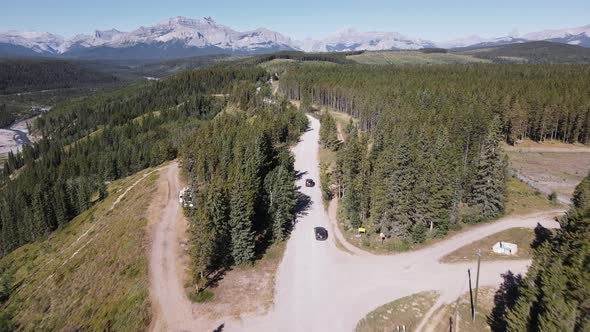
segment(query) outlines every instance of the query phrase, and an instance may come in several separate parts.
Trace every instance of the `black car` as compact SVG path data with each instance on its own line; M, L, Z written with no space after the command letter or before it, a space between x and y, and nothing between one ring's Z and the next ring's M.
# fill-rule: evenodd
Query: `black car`
M311 179L306 179L305 185L307 186L305 187L311 187L315 186L315 182Z
M328 237L328 232L325 228L321 227L315 227L314 230L316 240L323 241L327 239Z

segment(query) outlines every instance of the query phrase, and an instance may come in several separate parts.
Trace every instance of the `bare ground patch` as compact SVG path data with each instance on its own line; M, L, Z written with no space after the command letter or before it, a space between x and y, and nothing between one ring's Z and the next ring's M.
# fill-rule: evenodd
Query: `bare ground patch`
M413 331L418 325L426 313L435 303L439 296L435 291L423 292L399 299L381 306L371 312L358 322L355 331L360 332L395 331L398 326L405 325L407 331Z
M517 174L532 182L532 185L546 192L550 192L554 191L570 198L576 185L587 175L590 168L590 147L582 145L577 145L561 143L538 143L527 141L515 147L505 146L504 148L508 155L510 160L510 168Z
M491 314L494 307L494 297L496 289L489 287L483 287L479 289L478 298L477 311L475 321L472 320L471 312L471 303L469 291L462 295L459 300L452 303L441 306L432 316L427 325L425 326L424 331L450 331L473 332L492 331L487 319Z
M274 294L275 278L278 266L282 258L286 246L286 242L282 242L277 244L272 245L261 259L257 261L251 266L239 266L225 272L219 281L208 289L214 294L212 299L204 303L195 303L194 308L198 315L204 315L212 319L217 319L225 317L239 318L248 315L261 315L269 311L273 303Z

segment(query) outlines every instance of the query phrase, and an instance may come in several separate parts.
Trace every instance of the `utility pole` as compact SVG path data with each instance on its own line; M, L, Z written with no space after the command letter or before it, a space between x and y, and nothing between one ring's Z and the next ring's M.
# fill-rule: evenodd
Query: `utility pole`
M455 328L454 332L458 332L459 330L459 305L461 296L460 295L457 299L456 303L455 314Z
M476 280L475 297L474 301L473 314L472 321L475 321L477 306L478 290L479 280L480 270L481 254L481 250L478 250L477 255L477 269Z
M468 271L469 288L470 300L472 317L474 317L474 303L472 286L471 277L471 272L469 268Z

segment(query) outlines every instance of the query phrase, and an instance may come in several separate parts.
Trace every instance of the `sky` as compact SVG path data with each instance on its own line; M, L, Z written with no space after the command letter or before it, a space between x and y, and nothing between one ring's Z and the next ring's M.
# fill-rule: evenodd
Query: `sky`
M354 28L360 31L396 31L408 36L436 41L442 41L474 35L485 37L505 36L516 32L521 34L547 29L560 29L590 24L590 0L566 0L556 1L534 0L462 0L408 0L404 1L368 0L347 1L343 0L314 1L302 0L258 0L254 1L222 0L163 0L159 1L137 0L0 0L0 30L45 31L68 37L78 34L114 28L124 31L130 31L142 26L150 26L168 17L181 16L193 18L211 16L215 21L239 31L243 31L263 27L277 31L294 39L320 38L345 28Z

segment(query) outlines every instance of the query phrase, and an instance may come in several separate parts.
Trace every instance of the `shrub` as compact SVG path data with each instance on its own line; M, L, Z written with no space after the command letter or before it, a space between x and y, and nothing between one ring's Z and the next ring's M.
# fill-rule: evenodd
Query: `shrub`
M214 296L214 294L208 290L204 290L200 291L194 290L188 294L189 299L193 302L202 303L210 301Z

